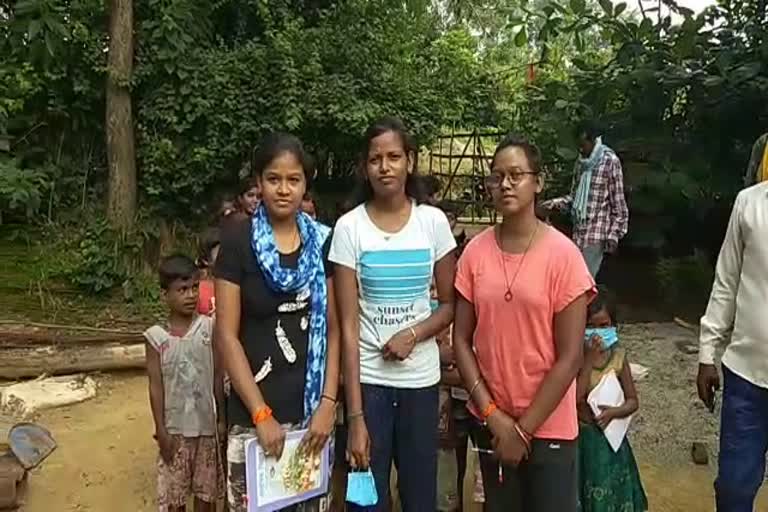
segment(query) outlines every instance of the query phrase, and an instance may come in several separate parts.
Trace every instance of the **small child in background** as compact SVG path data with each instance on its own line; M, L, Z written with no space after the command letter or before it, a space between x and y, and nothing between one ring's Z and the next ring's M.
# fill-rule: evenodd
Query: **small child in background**
M197 310L199 314L211 316L215 313L215 304L214 281L211 271L216 261L220 247L220 229L217 227L210 227L204 233L200 241L198 248L198 257L196 264L200 271L199 294L198 305Z
M625 350L618 343L615 301L604 287L599 287L597 297L589 306L585 343L586 347L584 365L578 377L578 408L580 428L579 445L581 489L580 496L582 512L645 512L649 507L637 466L629 441L626 437L616 453L602 432L612 420L631 416L638 410L638 398ZM615 372L623 390L625 401L621 406L603 408L600 414L595 417L586 401L589 394L609 372Z
M456 512L462 510L460 498L463 478L459 479L456 454L459 443L457 436L452 395L451 390L453 385L461 385L461 380L455 365L455 360L452 349L450 327L442 332L436 337L440 352L441 374L439 393L439 414L438 485L438 495L436 507L438 512ZM437 308L437 302L434 298L432 302L433 310Z
M440 451L438 455L438 502L437 511L442 512L461 512L464 507L464 483L470 457L475 458L475 486L473 490L473 502L484 503L484 496L479 461L476 453L468 454L470 425L473 420L467 408L469 397L455 364L450 328L437 336L440 353L441 370L440 393Z
M314 197L311 192L307 191L302 199L300 210L310 216L313 220L317 220L318 215L317 208Z
M463 229L457 233L458 220L460 213L460 206L455 201L445 200L440 202L438 206L446 215L455 240L457 244L457 249L456 254L458 259L464 248L468 242L468 238L465 230Z
M455 363L455 358L452 345L452 332L450 326L437 336L440 354L441 371L440 392L440 444L438 456L438 496L437 511L442 512L459 512L463 509L464 483L467 465L470 415L466 408L469 397L465 389ZM432 287L432 311L438 308L436 290Z
M212 345L213 322L210 317L197 314L199 279L199 271L192 259L180 254L164 258L159 267L159 279L163 297L168 307L168 319L165 325L155 325L144 332L147 343L146 356L150 401L155 427L155 438L159 447L157 486L159 511L164 512L178 512L186 510L186 503L190 495L194 496L194 512L215 512L216 502L223 494L223 473L217 437L224 425L217 424L217 409L223 403L223 392Z
M318 220L320 213L319 208L312 193L308 191L304 196L300 208L302 212L307 214L314 220L318 222L318 225L322 226L322 229L326 229L330 231L331 227L328 226Z

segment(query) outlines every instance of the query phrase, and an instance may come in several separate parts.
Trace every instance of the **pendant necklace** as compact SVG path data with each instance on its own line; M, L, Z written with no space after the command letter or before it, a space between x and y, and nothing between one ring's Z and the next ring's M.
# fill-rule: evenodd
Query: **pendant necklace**
M500 227L494 230L498 247L505 280L506 290L504 297L505 302L511 302L514 297L512 290L521 269L524 263L525 258L537 233L539 226L538 220L536 226L529 240L517 269L514 274L511 283L508 278L506 262L505 262L502 242L500 234Z

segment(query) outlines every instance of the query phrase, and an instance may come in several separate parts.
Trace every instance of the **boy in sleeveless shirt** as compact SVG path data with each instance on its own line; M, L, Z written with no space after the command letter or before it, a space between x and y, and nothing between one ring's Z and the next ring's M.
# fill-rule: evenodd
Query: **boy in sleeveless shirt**
M146 330L144 334L148 344L146 354L151 408L155 425L155 437L159 448L157 489L159 511L164 512L184 511L189 495L194 495L196 512L212 512L223 489L223 475L217 438L217 406L223 403L223 391L214 357L212 342L213 322L211 318L196 313L199 290L199 273L193 261L184 255L166 257L159 267L159 278L163 296L168 308L168 319L165 325L156 325Z

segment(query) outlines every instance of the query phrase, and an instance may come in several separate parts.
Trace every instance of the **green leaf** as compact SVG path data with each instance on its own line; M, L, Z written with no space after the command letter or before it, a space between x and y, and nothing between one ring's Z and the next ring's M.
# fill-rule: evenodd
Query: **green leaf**
M571 9L574 13L579 15L583 14L586 8L586 0L570 0L569 4Z
M517 47L522 47L526 45L528 41L526 27L522 27L515 36L514 42Z
M640 25L640 30L641 34L645 35L650 34L651 31L653 27L653 24L650 18L644 18Z
M604 12L608 15L611 16L613 15L613 5L611 1L612 0L599 0L599 3Z
M556 153L562 160L569 161L575 159L577 155L575 150L569 147L561 146L556 149Z
M563 14L567 14L567 12L566 8L557 1L552 1L550 5L551 5L558 11Z
M62 37L65 37L69 35L68 29L60 22L54 18L50 17L45 20L45 23L49 29L57 33Z
M725 79L719 76L710 76L703 80L703 84L705 87L712 88L717 87L723 84L724 80Z
M53 56L55 52L54 49L55 44L54 43L53 39L50 32L46 31L44 36L45 44L50 55Z
M28 32L29 39L31 40L35 38L39 32L41 27L41 23L39 19L34 19L29 23Z
M568 102L567 101L562 99L557 99L559 100L556 100L554 105L556 109L560 109L560 110L564 109L568 106Z
M19 0L15 5L15 11L17 16L25 16L38 13L40 9L37 1L33 0Z
M614 13L614 17L618 17L627 9L627 5L625 2L621 2L615 6Z
M576 67L581 70L586 70L590 67L589 66L585 60L581 58L574 58L572 61L575 67Z
M574 37L574 41L576 48L579 52L583 52L585 50L585 46L584 39L581 34L582 33L577 32Z

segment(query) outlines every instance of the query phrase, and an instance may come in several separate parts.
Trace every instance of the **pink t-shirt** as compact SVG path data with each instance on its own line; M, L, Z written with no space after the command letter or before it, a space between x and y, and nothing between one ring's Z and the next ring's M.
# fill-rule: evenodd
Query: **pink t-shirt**
M568 238L553 228L546 226L546 231L530 249L513 285L512 281L523 258L523 254L504 254L498 247L492 227L478 235L468 244L459 261L456 279L456 290L468 301L473 304L476 317L476 327L473 340L480 371L498 407L515 418L519 418L533 400L541 383L556 361L556 347L554 339L554 316L585 292L593 295L595 285L579 250ZM574 380L556 409L534 434L538 438L548 439L573 440L578 434L576 403L576 384ZM502 261L506 264L507 277L512 285L513 299L509 302L505 301L506 286Z

